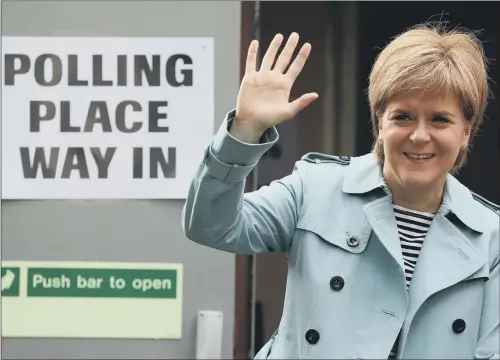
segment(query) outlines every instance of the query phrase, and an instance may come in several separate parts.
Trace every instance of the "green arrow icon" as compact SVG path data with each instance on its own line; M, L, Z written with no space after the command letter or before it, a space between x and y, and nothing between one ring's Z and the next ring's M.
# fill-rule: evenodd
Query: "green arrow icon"
M12 286L16 277L16 275L10 270L11 269L7 270L5 275L3 276L2 277L1 291L3 292L5 290L9 290Z
M19 296L19 282L20 268L1 268L1 292L2 296Z

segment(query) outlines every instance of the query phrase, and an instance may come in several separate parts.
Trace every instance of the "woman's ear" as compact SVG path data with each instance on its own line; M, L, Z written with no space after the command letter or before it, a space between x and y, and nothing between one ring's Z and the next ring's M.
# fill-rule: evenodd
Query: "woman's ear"
M381 115L377 115L378 134L380 140L382 138L383 126L383 117Z
M376 114L377 123L379 132L382 130L383 120L384 113L380 111Z
M467 123L465 124L464 133L464 137L462 145L462 149L466 149L469 143L470 138L471 134L471 125Z

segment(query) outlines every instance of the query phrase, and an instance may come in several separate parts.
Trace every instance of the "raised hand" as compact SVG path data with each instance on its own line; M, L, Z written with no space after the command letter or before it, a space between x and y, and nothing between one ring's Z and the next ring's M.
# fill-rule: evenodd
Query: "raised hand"
M299 35L292 32L283 50L279 55L274 67L272 67L283 38L282 34L276 34L263 58L261 66L257 71L256 60L258 47L258 43L255 39L249 46L246 64L245 74L240 87L237 100L236 115L231 132L244 140L256 142L265 131L265 130L291 118L319 97L317 93L308 93L289 103L290 91L296 79L302 70L311 50L311 45L307 43L303 45L297 56L286 71L299 40Z

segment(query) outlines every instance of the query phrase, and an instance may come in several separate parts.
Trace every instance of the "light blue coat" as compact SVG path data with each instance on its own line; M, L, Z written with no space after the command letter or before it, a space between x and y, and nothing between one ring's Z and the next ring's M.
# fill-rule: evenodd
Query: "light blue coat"
M257 355L260 359L386 359L399 332L403 328L398 357L402 359L499 359L500 347L499 316L500 305L499 282L499 207L470 192L450 174L447 178L444 201L432 224L418 260L409 292L406 287L403 261L390 193L381 176L381 169L372 154L352 158L313 154L306 155L298 162L290 175L252 193L244 193L245 179L263 154L278 140L276 128L269 129L260 143L254 145L242 143L230 136L227 129L234 117L234 109L227 116L206 152L193 180L183 213L182 223L186 237L202 245L237 254L287 253L288 271L284 308L279 328ZM460 319L465 322L465 331L453 331L453 323Z

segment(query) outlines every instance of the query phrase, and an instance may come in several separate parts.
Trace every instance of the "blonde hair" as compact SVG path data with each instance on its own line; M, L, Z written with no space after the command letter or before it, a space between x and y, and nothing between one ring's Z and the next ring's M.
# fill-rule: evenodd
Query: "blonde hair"
M481 43L473 32L458 29L448 30L442 25L434 25L427 23L418 25L395 37L382 51L378 56L370 73L368 93L372 123L375 140L373 151L379 162L384 163L384 154L383 147L378 140L379 119L385 110L388 101L395 95L416 90L424 92L446 94L450 92L459 96L462 102L465 119L471 126L471 141L483 120L489 94L487 67L487 60ZM465 163L469 146L465 149L461 149L451 172L457 172Z

